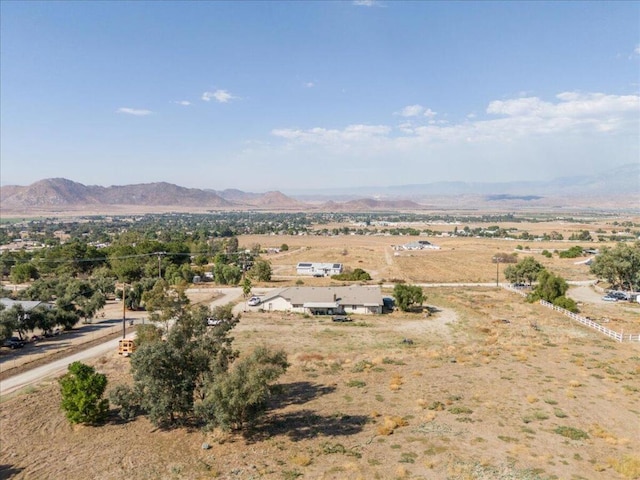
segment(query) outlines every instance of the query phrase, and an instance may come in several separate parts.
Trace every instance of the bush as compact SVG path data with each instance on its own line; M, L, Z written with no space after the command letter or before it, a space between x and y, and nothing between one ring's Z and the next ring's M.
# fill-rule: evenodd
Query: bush
M123 385L118 385L115 389L110 392L109 398L112 403L120 408L119 415L124 421L129 421L136 417L140 410L140 401L138 396L131 387Z
M579 311L576 302L572 299L565 296L561 296L554 299L553 302L554 305L567 310L574 313L578 313Z
M139 347L146 343L150 343L163 340L162 339L163 330L155 325L153 324L146 324L137 326L135 341L136 347Z
M584 252L583 253L583 248L579 246L574 246L566 250L559 252L559 257L562 258L576 258L582 256Z
M571 439L574 440L588 439L589 437L587 433L579 429L573 427L559 426L553 431L558 434Z
M94 368L80 362L74 362L68 367L68 371L59 381L62 397L61 406L68 420L72 423L98 424L107 419L109 405L108 400L102 398L107 384L106 375L95 372Z
M368 281L372 279L369 273L360 268L356 268L356 269L350 272L345 272L340 274L334 275L330 278L337 280L350 281Z

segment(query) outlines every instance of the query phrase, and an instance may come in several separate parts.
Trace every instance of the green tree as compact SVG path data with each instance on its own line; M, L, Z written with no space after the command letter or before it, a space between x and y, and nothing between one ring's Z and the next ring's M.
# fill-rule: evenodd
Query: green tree
M421 287L413 285L401 284L396 284L394 288L394 295L397 307L404 311L409 311L415 305L422 305L425 299L423 291Z
M530 299L534 301L541 299L553 303L558 298L564 296L568 288L567 282L562 278L546 270L542 270L538 275L536 287L530 294Z
M188 420L193 414L195 401L204 399L205 384L218 374L226 371L237 354L232 350L229 332L237 323L239 317L232 317L214 328L206 328L206 317L214 317L218 313L204 307L199 307L181 312L165 341L155 341L143 343L130 358L134 383L133 389L121 388L119 395L125 403L118 406L125 409L125 417L137 408L146 413L154 424L160 426L170 426L179 421ZM226 315L226 309L221 313Z
M20 284L25 283L31 280L35 280L39 278L39 273L37 268L31 263L21 263L12 267L10 273L10 279L12 283Z
M153 324L138 325L136 329L136 333L135 342L137 348L145 344L150 343L158 342L162 340L163 330L159 327Z
M281 252L288 251L289 249L289 248L288 244L284 243L280 246L280 250Z
M68 420L73 423L100 424L107 418L109 405L108 400L102 398L107 385L106 375L97 373L94 368L80 362L74 362L68 367L68 371L59 381L62 397L61 406Z
M11 312L4 304L0 303L0 342L3 342L12 336L14 331L18 330L18 316L15 312Z
M596 256L590 268L592 273L605 280L614 288L618 288L633 291L640 290L640 241L631 244L625 243L618 243L615 248L611 248L605 247L600 254Z
M246 277L245 277L242 283L243 296L246 298L247 297L251 294L252 286L252 284L250 278Z
M250 276L258 281L263 282L267 282L271 281L272 271L270 262L261 259L257 259L254 263L249 272Z
M507 280L512 283L526 283L530 285L535 281L538 275L544 268L533 256L526 257L515 265L509 265L504 271L504 275Z
M165 330L168 331L169 321L180 317L186 310L189 304L189 300L186 295L184 287L171 288L165 280L160 279L156 281L152 289L143 293L142 298L146 309L152 322L162 322L165 326Z
M265 347L258 347L248 356L234 363L230 370L216 376L208 387L203 401L196 408L198 415L210 426L217 426L227 429L238 430L254 424L267 408L267 401L273 393L273 382L284 373L289 365L287 361L286 353L282 350L272 351Z

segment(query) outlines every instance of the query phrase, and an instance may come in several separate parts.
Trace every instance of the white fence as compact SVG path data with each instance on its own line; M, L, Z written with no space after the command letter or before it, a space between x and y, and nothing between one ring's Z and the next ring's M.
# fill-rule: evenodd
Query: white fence
M539 303L555 311L559 312L580 323L596 330L620 342L624 341L623 334L604 327L598 323L569 311L563 308L556 306L551 303L544 300L540 300Z
M598 331L620 342L626 341L635 342L640 342L640 334L626 334L609 329L590 319L579 315L563 308L557 306L544 300L540 300L539 303L544 306L560 313L582 324ZM526 297L528 293L520 289L508 285L502 284L503 288L520 295Z

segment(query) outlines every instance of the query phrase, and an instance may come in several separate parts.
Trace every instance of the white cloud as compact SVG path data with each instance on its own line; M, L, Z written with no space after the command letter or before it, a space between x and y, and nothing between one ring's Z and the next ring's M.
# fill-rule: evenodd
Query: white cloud
M374 0L354 0L353 3L354 5L359 6L371 7L375 5L377 2Z
M610 95L602 93L561 92L549 101L533 96L488 102L485 115L469 115L456 123L433 119L436 113L417 105L406 106L398 113L407 119L397 126L355 124L340 128L317 127L306 129L282 128L272 130L272 135L280 141L262 150L263 158L279 158L293 165L303 157L308 162L322 162L323 168L316 181L332 182L330 172L357 171L362 184L400 184L413 182L439 180L498 181L520 178L549 178L582 172L598 173L613 159L617 164L637 162L640 144L637 135L640 124L640 95Z
M152 114L153 112L149 110L143 109L137 109L125 107L120 107L122 108L118 108L117 113L122 113L137 116L146 116Z
M636 46L634 50L634 53L636 56L640 56L640 44Z
M433 118L438 114L430 109L418 104L413 105L405 106L400 111L395 113L395 115L399 115L403 117L415 117L424 116L429 118Z
M173 103L183 106L190 106L192 103L189 101L183 100L181 101L174 101Z
M418 104L413 104L415 105L411 105L403 107L400 112L396 113L399 115L405 117L413 117L418 116L422 114L424 110L424 107Z
M208 102L213 99L220 103L227 103L232 100L240 98L233 95L226 90L219 89L214 92L207 91L203 93L201 99Z
M303 85L308 88L312 88L315 87L315 83L313 82L307 82Z
M433 118L437 115L437 112L435 112L429 108L427 108L424 112L423 114L424 116L432 119Z
M392 131L391 127L382 125L368 125L357 124L348 126L342 130L321 128L313 128L308 130L290 129L275 129L271 132L274 136L283 138L289 140L305 143L324 144L331 144L355 142L359 142L372 139L376 137L383 137L388 135Z

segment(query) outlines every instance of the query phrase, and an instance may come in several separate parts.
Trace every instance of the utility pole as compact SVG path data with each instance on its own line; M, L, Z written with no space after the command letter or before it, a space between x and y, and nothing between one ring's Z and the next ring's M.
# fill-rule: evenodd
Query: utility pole
M158 278L160 279L162 278L161 267L161 260L162 256L167 254L167 252L157 252L158 258Z
M122 293L123 314L122 322L123 334L123 339L127 338L126 337L126 310L125 293L126 283L123 282Z
M496 287L499 287L499 264L501 263L502 257L501 257L497 255L493 257L492 260L496 265Z

